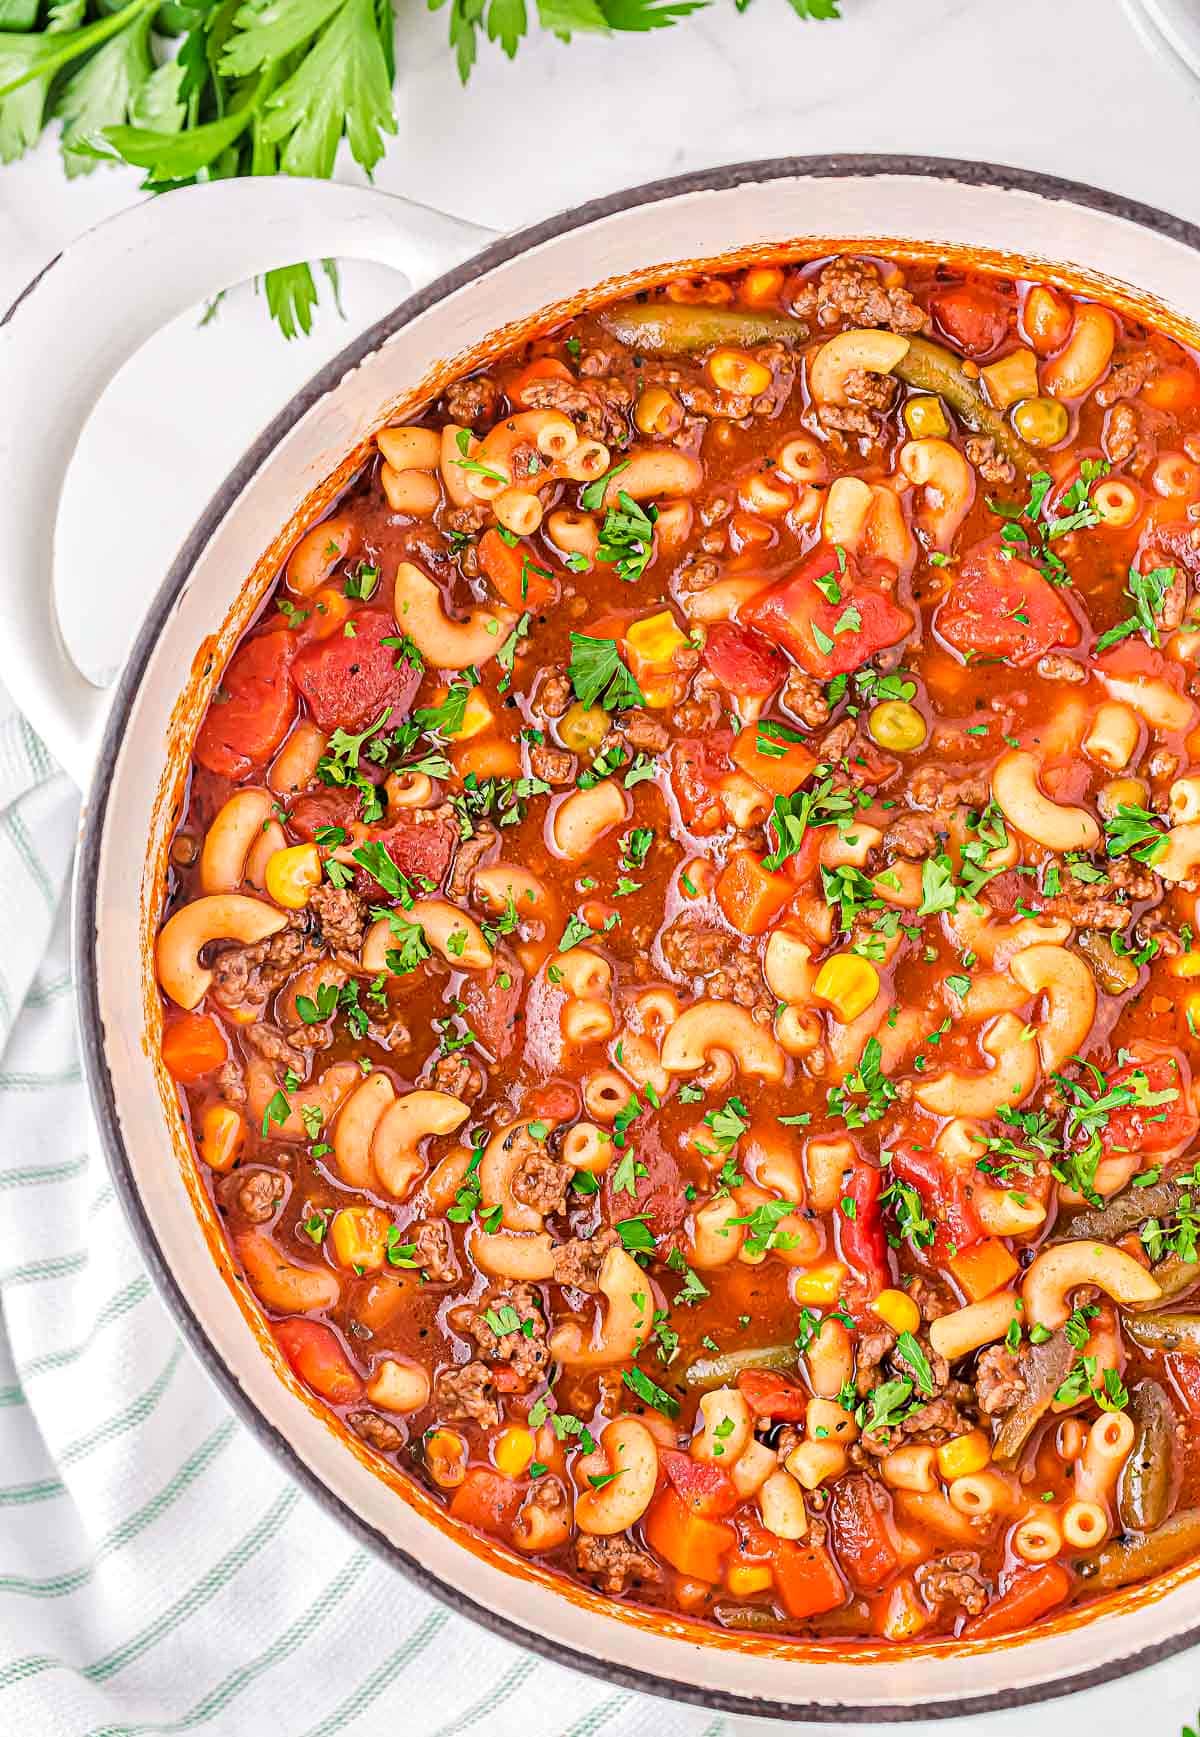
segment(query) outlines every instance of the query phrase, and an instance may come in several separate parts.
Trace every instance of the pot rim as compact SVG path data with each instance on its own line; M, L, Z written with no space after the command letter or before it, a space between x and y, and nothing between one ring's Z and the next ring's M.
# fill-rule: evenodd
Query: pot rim
M180 548L142 622L117 681L84 810L73 892L72 933L80 1043L93 1114L112 1179L140 1250L193 1352L245 1425L303 1490L365 1546L423 1590L504 1640L607 1683L724 1713L792 1722L900 1724L973 1715L1057 1699L1123 1678L1200 1645L1200 1622L1135 1654L1110 1658L1067 1677L978 1696L917 1704L787 1703L694 1685L579 1652L484 1605L433 1573L370 1524L330 1489L245 1393L235 1373L214 1348L164 1255L143 1204L123 1142L103 1033L95 943L99 868L112 778L132 708L153 648L195 564L217 528L278 444L315 405L399 330L450 294L532 248L610 216L684 195L781 180L905 177L1035 195L1137 224L1200 253L1200 226L1148 204L1083 183L1013 166L957 158L881 153L841 153L751 160L663 178L600 197L502 237L409 296L326 363L269 423L220 485Z

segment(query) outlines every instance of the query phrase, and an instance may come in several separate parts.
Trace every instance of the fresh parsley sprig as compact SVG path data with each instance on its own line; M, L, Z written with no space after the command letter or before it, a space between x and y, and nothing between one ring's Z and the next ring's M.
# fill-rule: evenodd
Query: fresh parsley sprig
M51 119L60 119L63 165L69 177L91 172L101 162L124 162L145 171L145 189L155 192L219 177L277 174L330 178L343 137L358 165L370 175L398 128L393 99L397 18L389 0L148 0L0 0L0 163L15 160L32 148ZM450 48L465 83L485 38L510 58L534 28L568 41L575 34L645 33L678 23L709 0L539 0L532 17L523 0L427 0L430 11L446 10ZM287 337L310 331L319 293L311 265L297 262L265 274L266 305ZM801 20L837 19L839 0L788 0ZM337 296L337 269L327 260L322 268Z

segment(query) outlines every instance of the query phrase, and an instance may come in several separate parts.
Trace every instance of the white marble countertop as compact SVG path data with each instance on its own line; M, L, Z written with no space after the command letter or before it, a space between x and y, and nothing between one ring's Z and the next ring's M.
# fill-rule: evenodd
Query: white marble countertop
M405 0L399 42L398 130L376 184L492 226L516 227L606 191L721 161L829 151L894 151L983 159L1043 170L1118 191L1200 221L1200 91L1151 57L1116 0L845 0L842 24L801 25L781 0L757 0L742 18L723 0L663 37L529 41L512 65L489 48L465 93L444 44L446 18ZM312 338L285 344L249 286L225 298L214 321L200 330L194 315L175 323L124 369L93 418L69 480L60 540L61 584L68 635L92 670L117 662L142 600L149 596L194 517L246 443L316 367L397 300L403 283L386 270L354 265L343 272L344 322L326 304ZM48 135L24 162L0 170L0 309L75 234L140 197L134 173L105 168L69 183L62 176L56 140ZM1200 1660L1196 1654L1075 1700L956 1725L984 1737L1049 1737L1052 1730L1176 1737L1200 1705Z

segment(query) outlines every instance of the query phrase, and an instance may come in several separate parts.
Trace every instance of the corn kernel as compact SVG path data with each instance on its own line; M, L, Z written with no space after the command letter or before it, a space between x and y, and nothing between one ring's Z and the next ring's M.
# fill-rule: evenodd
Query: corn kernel
M1125 776L1109 780L1098 792L1097 803L1102 815L1106 819L1115 817L1121 805L1142 806L1149 797L1149 787L1145 780L1134 776Z
M526 1428L521 1426L510 1426L501 1431L492 1444L492 1459L497 1469L509 1477L516 1477L524 1473L532 1461L535 1449L534 1435Z
M629 650L643 665L662 666L670 663L676 651L687 643L687 639L677 626L670 611L666 610L632 623L626 634L626 643Z
M836 1303L845 1284L846 1269L841 1262L833 1261L803 1270L797 1269L792 1275L789 1288L793 1299L797 1304L814 1306Z
M778 301L785 284L785 274L779 267L754 267L747 271L740 286L740 299L748 305L762 307Z
M201 1120L198 1141L199 1155L210 1168L223 1173L231 1169L242 1146L246 1130L244 1119L237 1111L225 1105L212 1105L205 1111Z
M1168 971L1176 977L1188 979L1200 977L1200 951L1193 950L1179 955L1169 961L1167 967Z
M365 1271L377 1271L383 1266L386 1258L389 1217L379 1208L367 1206L342 1208L336 1212L330 1225L329 1238L336 1262L343 1267Z
M948 1482L958 1477L972 1475L982 1471L991 1461L991 1451L989 1442L983 1431L977 1429L950 1440L935 1449L940 1475Z
M871 709L868 720L870 733L878 745L893 752L906 753L918 749L925 741L928 733L926 723L920 712L908 702L896 700L881 701Z
M275 851L268 860L265 872L266 891L277 904L289 909L301 909L307 904L310 893L321 881L322 870L319 852L315 844L302 844Z
M1200 1031L1200 991L1193 991L1184 997L1184 1006L1183 1010L1188 1029Z
M445 735L454 741L463 741L479 734L490 726L494 721L494 715L485 694L479 687L473 687L470 692L465 703L462 721L457 729L444 731Z
M828 1003L839 1023L849 1024L869 1007L878 995L880 987L879 973L871 961L852 954L843 954L826 961L819 970L813 985L813 996Z
M707 369L714 384L721 390L742 396L757 397L769 388L772 378L770 370L745 350L734 348L719 348L708 358Z
M906 1577L893 1588L889 1597L884 1619L883 1632L888 1640L901 1642L912 1640L928 1626L930 1618L918 1600L911 1580Z
M1066 408L1056 400L1039 396L1029 398L1017 404L1011 415L1014 427L1026 444L1043 448L1055 446L1065 439L1069 430L1069 417Z
M1033 351L1026 349L1019 349L996 362L981 368L980 375L985 384L992 403L999 409L1005 409L1020 400L1035 398L1038 393L1037 361Z
M936 396L923 394L910 397L903 406L903 418L912 438L946 438L949 432L949 423L940 400Z
M432 1430L425 1438L423 1448L427 1468L432 1479L441 1489L452 1489L463 1483L467 1464L467 1445L463 1438L454 1431L443 1427Z
M770 1588L773 1582L772 1570L767 1563L732 1563L726 1572L726 1585L731 1594L741 1597L750 1596Z
M675 652L688 644L687 636L679 630L669 610L633 623L626 632L625 643L632 672L637 680L647 707L664 708L674 703L678 694L679 673L674 666Z
M665 437L672 435L682 426L683 410L677 399L664 386L652 385L643 389L634 410L634 421L640 432L647 435Z
M871 1306L874 1313L897 1334L906 1332L917 1333L921 1323L920 1311L913 1299L903 1291L896 1289L886 1289L880 1293Z

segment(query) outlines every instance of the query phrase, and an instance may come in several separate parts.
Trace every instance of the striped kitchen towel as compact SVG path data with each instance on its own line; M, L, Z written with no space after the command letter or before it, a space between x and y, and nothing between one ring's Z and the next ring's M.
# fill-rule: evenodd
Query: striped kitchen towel
M358 1546L291 1484L237 1420L194 1360L153 1288L124 1220L89 1123L75 1035L66 894L79 797L0 692L0 1733L18 1737L156 1737L200 1731L235 1737L310 1737L400 1731L407 1737L449 1737L475 1728L489 1737L717 1737L727 1726L712 1715L611 1688L510 1646L451 1613Z

